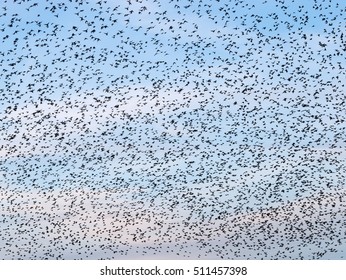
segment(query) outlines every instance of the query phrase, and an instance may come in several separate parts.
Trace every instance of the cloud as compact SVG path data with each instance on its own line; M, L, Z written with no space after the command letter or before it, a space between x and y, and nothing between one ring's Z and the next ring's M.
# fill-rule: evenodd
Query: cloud
M262 257L297 258L299 252L313 256L321 251L334 252L338 249L337 237L344 221L342 214L345 207L345 191L318 194L281 205L247 213L238 213L220 212L220 217L215 216L190 220L180 215L181 210L179 207L172 211L157 205L150 207L139 201L131 200L127 193L122 194L121 190L113 192L105 191L90 191L81 188L77 189L54 190L45 193L41 190L21 191L1 190L3 221L0 226L3 237L1 243L12 242L20 247L22 258L51 258L47 252L54 250L56 256L60 255L67 259L72 258L102 258L102 252L106 258L113 257L120 259L148 259L162 257L167 259L196 257L200 255L210 258L217 258L221 251L231 259L240 258L244 254L251 258ZM16 247L6 246L7 256L3 250L0 257L5 259L18 253ZM330 236L331 241L323 247L313 247L324 240ZM286 255L280 255L281 243L286 249ZM29 248L37 254L27 253ZM338 238L343 239L341 231ZM306 238L311 242L306 245Z
M60 138L62 133L69 135L70 138L83 138L86 130L93 133L98 133L103 130L107 129L107 125L122 127L123 126L141 126L141 120L136 124L137 119L146 115L159 117L165 115L170 115L177 109L196 107L198 103L189 91L179 94L173 89L169 92L160 93L152 97L150 93L144 89L125 89L107 94L103 92L96 92L91 95L70 97L68 100L54 101L44 101L34 104L19 105L15 107L8 107L5 112L0 115L2 122L2 126L7 128L1 133L4 140L1 156L14 156L22 153L31 152L37 154L32 149L35 145L39 151L43 146L50 147L53 145L58 146L55 140ZM161 130L162 128L160 123L151 123L155 128ZM133 117L133 121L128 120Z

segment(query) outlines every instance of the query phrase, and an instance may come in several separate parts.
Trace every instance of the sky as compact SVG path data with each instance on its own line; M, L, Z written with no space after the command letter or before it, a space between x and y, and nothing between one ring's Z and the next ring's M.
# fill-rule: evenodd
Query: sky
M143 259L147 258L262 259L343 259L346 251L345 214L346 129L345 120L345 22L346 6L343 1L182 1L96 1L52 1L3 1L0 7L0 245L0 259Z

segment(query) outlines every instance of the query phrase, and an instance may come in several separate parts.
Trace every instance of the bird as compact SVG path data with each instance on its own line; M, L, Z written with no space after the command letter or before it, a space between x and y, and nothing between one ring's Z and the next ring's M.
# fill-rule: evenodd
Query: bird
M345 4L340 1L323 1L289 2L284 0L252 1L171 0L83 1L20 0L0 3L0 224L0 259L6 260L221 259L279 260L345 259L346 202L345 197L345 59L344 16Z

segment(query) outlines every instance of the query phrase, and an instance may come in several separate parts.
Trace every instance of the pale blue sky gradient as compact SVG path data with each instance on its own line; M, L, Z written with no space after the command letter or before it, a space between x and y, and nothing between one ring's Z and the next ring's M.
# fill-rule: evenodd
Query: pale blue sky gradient
M346 151L345 93L346 7L343 1L87 1L4 1L0 6L0 199L0 259L107 258L176 258L281 259L344 258L346 241L345 196Z

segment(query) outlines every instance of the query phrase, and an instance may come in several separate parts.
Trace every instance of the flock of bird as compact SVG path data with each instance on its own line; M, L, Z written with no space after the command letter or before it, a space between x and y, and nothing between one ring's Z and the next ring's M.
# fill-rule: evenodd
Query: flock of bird
M0 259L180 259L187 258L210 259L341 259L346 257L346 149L345 70L346 32L345 25L346 3L339 1L236 0L232 1L212 0L123 0L119 1L93 0L44 1L34 0L4 1L0 6Z

